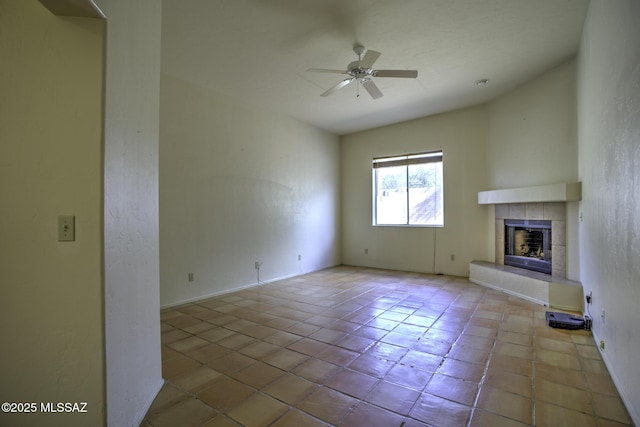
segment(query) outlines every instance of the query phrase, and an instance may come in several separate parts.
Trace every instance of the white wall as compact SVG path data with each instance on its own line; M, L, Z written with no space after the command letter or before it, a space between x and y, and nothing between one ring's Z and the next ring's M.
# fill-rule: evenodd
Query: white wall
M576 108L576 62L572 59L489 103L489 132L487 149L485 157L488 176L487 190L565 183L578 181L578 154ZM578 204L570 201L567 205L566 226L567 239L566 254L567 277L579 281ZM488 240L491 244L494 240L495 226L493 222L488 229ZM495 249L491 247L489 261L495 261Z
M102 103L104 22L96 19L55 17L36 0L0 0L0 193L0 334L2 343L0 353L0 402L37 402L37 414L0 414L0 426L104 426L104 358L101 209L102 205ZM40 412L39 402L87 402L87 414L48 414ZM76 215L76 240L72 242L57 242L57 215Z
M474 259L486 259L486 246L487 208L477 204L477 193L486 189L486 171L484 160L486 145L488 116L486 107L482 106L429 117L344 136L341 142L342 199L342 260L344 264L468 276L468 263ZM444 158L444 227L429 228L372 226L372 158L383 156L433 150L442 149Z
M640 350L640 238L640 52L640 2L633 0L604 1L592 0L585 25L578 63L578 122L580 179L583 183L583 200L581 206L583 221L580 225L581 263L581 279L586 292L593 291L594 337L605 342L604 359L629 410L636 425L640 425L640 370L637 363ZM600 318L602 310L606 310L605 319Z
M338 137L289 118L245 106L207 89L163 74L161 92L160 190L161 257L161 306L167 306L256 284L255 261L261 261L260 280L266 281L316 270L339 264L339 158ZM188 282L188 273L194 273L194 282Z
M138 426L163 383L161 372L159 304L158 156L161 3L154 0L101 0L100 4L107 17L104 173L104 211L105 305L107 420L109 426Z

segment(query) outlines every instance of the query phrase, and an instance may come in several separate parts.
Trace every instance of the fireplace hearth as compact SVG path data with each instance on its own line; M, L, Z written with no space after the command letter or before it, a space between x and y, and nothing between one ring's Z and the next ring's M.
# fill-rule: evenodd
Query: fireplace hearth
M505 219L504 250L504 264L526 269L547 274L552 274L552 240L551 236L552 228L552 222L548 220Z

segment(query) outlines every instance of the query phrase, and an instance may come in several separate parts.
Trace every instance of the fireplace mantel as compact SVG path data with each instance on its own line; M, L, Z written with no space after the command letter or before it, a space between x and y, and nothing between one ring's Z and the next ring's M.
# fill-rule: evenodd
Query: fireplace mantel
M518 188L484 191L478 193L478 204L485 204L529 203L548 202L558 202L581 201L581 182L575 182L573 183L566 183L538 186Z

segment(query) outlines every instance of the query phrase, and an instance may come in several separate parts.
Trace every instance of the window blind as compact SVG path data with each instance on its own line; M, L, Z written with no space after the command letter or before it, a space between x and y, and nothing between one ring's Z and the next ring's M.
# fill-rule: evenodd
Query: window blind
M384 157L374 158L373 161L373 168L391 167L418 164L432 163L441 162L443 158L442 150L436 151L419 153L409 154L401 156Z

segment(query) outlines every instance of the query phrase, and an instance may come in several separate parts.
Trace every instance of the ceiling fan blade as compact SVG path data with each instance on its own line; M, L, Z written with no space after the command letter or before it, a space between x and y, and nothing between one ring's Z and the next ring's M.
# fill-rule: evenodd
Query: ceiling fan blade
M386 77L407 78L416 78L418 74L418 70L373 70L373 77Z
M310 72L314 72L329 73L343 74L347 74L348 73L344 70L331 69L315 68L311 68L306 71Z
M374 63L378 58L381 54L381 53L376 51L370 50L368 50L360 62L360 67L366 69L371 68Z
M383 96L382 92L379 89L375 83L371 79L367 78L361 80L362 85L373 99L377 99Z
M356 77L351 77L340 82L323 93L319 96L326 97L330 95L335 91L341 88L346 86L356 79L354 78Z

